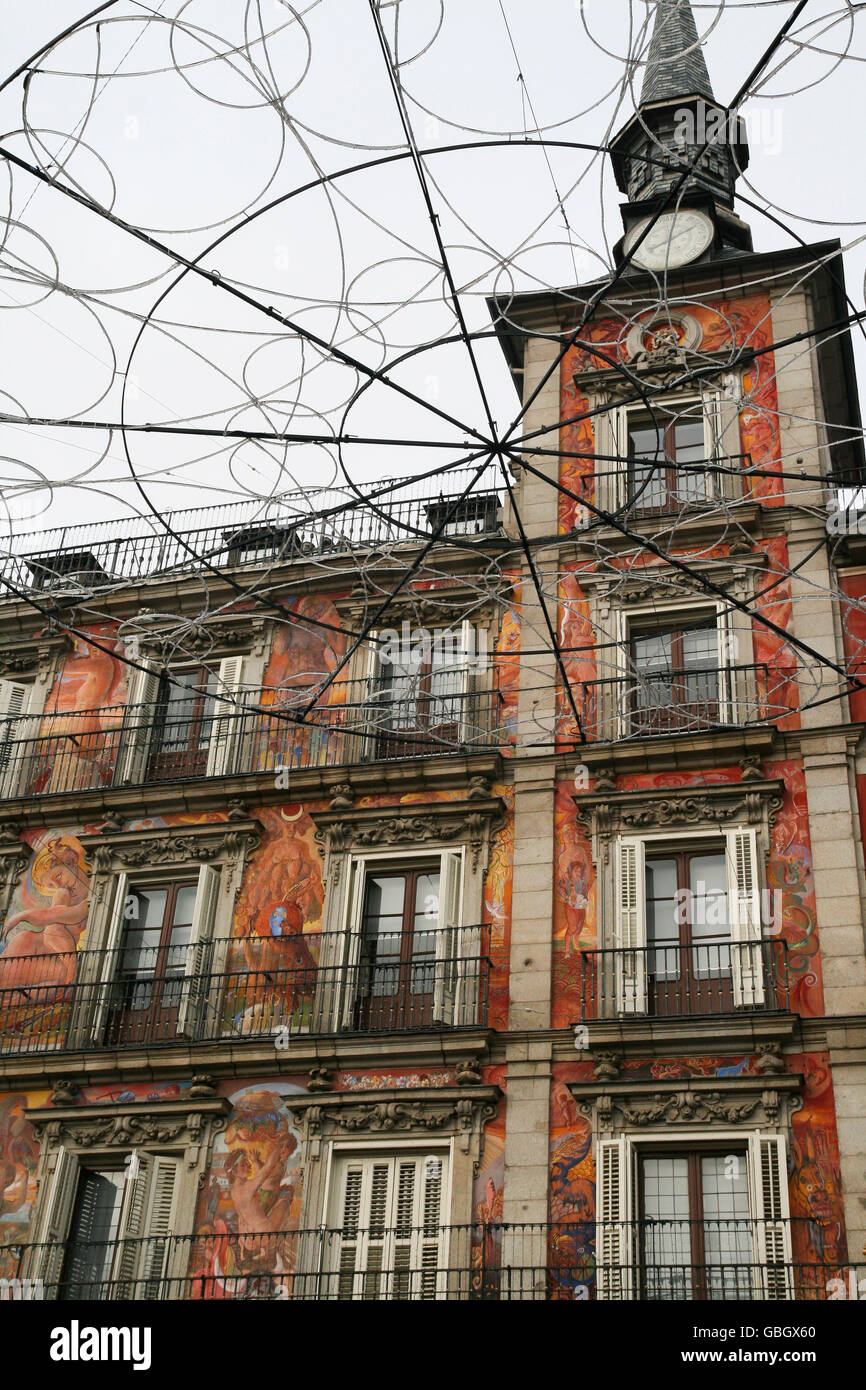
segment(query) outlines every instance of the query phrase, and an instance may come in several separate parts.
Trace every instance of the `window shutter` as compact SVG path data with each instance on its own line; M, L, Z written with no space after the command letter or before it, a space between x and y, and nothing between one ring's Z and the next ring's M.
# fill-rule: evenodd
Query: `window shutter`
M91 1028L91 1043L98 1047L102 1045L107 1014L110 1006L115 1002L115 981L119 971L119 948L126 919L125 914L128 892L128 875L122 871L115 877L115 888L103 950L98 951L87 978L80 981L85 991L84 1006L86 1010L89 995L94 1004Z
M464 927L462 919L463 877L463 851L447 850L441 854L439 896L435 948L433 1021L448 1026L459 1026L462 1021L468 1021L474 1002L471 995L472 982L468 973L471 969L472 936L480 936L480 928Z
M625 407L612 407L610 399L597 399L591 402L592 407L601 408L602 413L594 416L592 421L595 441L595 454L599 456L595 465L595 506L603 511L610 513L617 511L625 502L628 467L627 452L627 412ZM590 513L590 520L596 520L595 513Z
M737 715L734 681L734 637L732 624L733 612L726 606L720 603L717 613L718 666L719 674L719 723L735 723Z
M333 1213L338 1228L333 1261L337 1298L342 1299L434 1299L443 1295L442 1275L445 1266L442 1221L446 1173L445 1158L437 1155L418 1157L409 1154L344 1160L338 1171L338 1204Z
M38 1229L38 1249L34 1277L41 1278L45 1286L45 1294L50 1300L58 1297L67 1240L78 1183L80 1167L77 1155L65 1147L61 1147L58 1152L54 1173L49 1190L43 1218Z
M364 861L352 858L350 865L350 872L346 902L347 908L342 956L343 969L336 972L335 995L338 1005L339 1026L344 1030L351 1030L355 1022L355 1008L359 991L362 923L366 875Z
M34 721L23 718L28 712L33 691L32 686L9 680L0 680L0 759L0 798L5 799L24 794L26 790L27 776L26 758L27 748L26 740L32 736Z
M160 690L161 678L159 669L154 662L143 662L141 667L134 670L130 683L126 713L121 734L120 749L116 765L115 782L121 784L135 784L144 781Z
M646 1010L646 925L645 902L645 849L643 840L620 837L617 842L616 867L615 946L615 984L617 1012L623 1014L644 1014Z
M185 1036L195 1038L200 1033L211 984L209 972L214 921L221 874L215 869L207 864L200 866L193 915L190 942L187 952L180 1005L178 1011L177 1032Z
M725 380L731 386L731 390L708 389L704 392L705 454L708 460L736 471L713 473L710 491L713 496L735 500L742 496L742 479L740 470L742 466L739 430L739 382L735 376Z
M206 773L208 777L226 775L234 771L240 731L244 718L243 713L237 702L241 696L244 668L244 657L235 655L221 660L218 678L220 691L233 698L214 700Z
M757 1134L750 1138L750 1173L753 1196L753 1207L756 1217L756 1240L755 1259L758 1266L757 1274L763 1285L763 1298L769 1301L782 1301L794 1298L793 1273L787 1174L787 1148L785 1138L780 1135L764 1136Z
M179 1160L173 1158L136 1152L138 1174L126 1181L120 1221L118 1253L113 1274L113 1294L118 1298L155 1299L166 1294L160 1287L164 1273L168 1251L168 1239L172 1233Z
M760 898L756 831L752 829L731 829L726 832L726 852L728 907L731 941L733 991L735 1007L752 1008L763 1006L765 1000L765 989L761 933Z
M617 1140L600 1140L597 1145L596 1162L597 1223L596 1244L597 1298L606 1301L628 1300L634 1296L633 1222L631 1168L631 1146L624 1135Z

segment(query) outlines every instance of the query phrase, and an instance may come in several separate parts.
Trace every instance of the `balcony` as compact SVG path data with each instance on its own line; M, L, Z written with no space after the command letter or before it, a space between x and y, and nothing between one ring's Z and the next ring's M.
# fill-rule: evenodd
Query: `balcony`
M696 735L724 729L763 726L791 714L791 671L775 671L765 664L724 667L716 666L638 673L581 683L577 689L582 726L588 741L611 742L626 739L642 740L674 735Z
M604 511L615 513L620 523L628 526L653 519L676 518L679 523L715 516L720 519L729 503L741 503L749 496L745 483L753 462L750 455L739 454L686 463L664 459L638 458L632 460L628 468L598 470L580 478L578 495ZM593 512L586 518L591 525L597 521Z
M377 692L371 681L336 682L328 694L333 703L316 705L305 722L299 722L299 712L315 695L315 690L290 690L283 705L236 709L211 698L197 718L185 713L170 715L166 705L130 705L9 719L0 724L0 798L38 797L159 783L199 781L206 778L274 774L280 771L466 754L496 748L504 736L499 728L502 697L497 688L441 695L409 694L401 698Z
M501 472L493 467L479 478L465 504L457 500L472 482L476 470L464 469L437 475L435 487L430 478L393 480L384 486L364 485L361 497L348 488L324 488L287 493L270 504L246 502L166 513L167 530L158 518L145 517L72 526L14 539L0 562L0 575L16 588L63 592L64 596L107 590L156 578L199 573L206 567L232 568L351 553L379 546L423 542L440 530L445 541L502 535Z
M410 946L404 936L378 935L375 945L343 933L274 938L246 937L179 948L87 950L68 955L0 956L0 1056L100 1050L121 1051L195 1043L299 1037L312 1034L384 1034L486 1026L490 981L489 930L487 926L417 932ZM220 970L212 968L218 950L225 957Z
M699 1223L706 1256L697 1262L689 1253L693 1222L616 1223L619 1238L634 1237L635 1259L596 1268L595 1251L605 1244L602 1226L590 1220L531 1225L492 1223L337 1229L323 1225L313 1229L181 1235L40 1245L23 1243L0 1246L0 1277L29 1282L29 1296L55 1300L255 1300L666 1301L820 1301L850 1297L866 1274L866 1266L759 1257L780 1233L797 1250L805 1221L770 1222L711 1219Z
M690 945L657 945L641 949L584 951L580 956L580 1022L635 1018L697 1018L753 1012L789 1011L791 1002L785 943L777 939L752 942L696 942Z

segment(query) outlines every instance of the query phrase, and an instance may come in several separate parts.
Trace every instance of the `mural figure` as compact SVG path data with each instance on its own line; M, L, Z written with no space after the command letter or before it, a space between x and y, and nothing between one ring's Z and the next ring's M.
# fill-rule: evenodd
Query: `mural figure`
M302 1092L302 1088L291 1083L270 1082L249 1086L231 1096L234 1109L225 1132L215 1144L210 1174L201 1199L189 1273L192 1295L197 1298L288 1298L295 1269L297 1224L300 1208L302 1169L289 1165L301 1138L292 1125L284 1097Z
M8 917L0 934L0 988L5 1007L15 1007L16 998L9 991L22 991L38 988L37 1002L49 1008L62 997L76 975L78 947L88 916L88 870L82 846L74 836L66 835L48 841L36 854L16 894L20 907ZM34 1025L32 999L27 1024Z

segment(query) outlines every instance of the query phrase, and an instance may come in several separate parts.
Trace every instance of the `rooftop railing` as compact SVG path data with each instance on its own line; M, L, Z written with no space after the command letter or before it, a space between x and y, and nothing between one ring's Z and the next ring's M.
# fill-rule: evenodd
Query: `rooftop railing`
M534 1224L485 1222L463 1225L322 1226L310 1229L225 1232L209 1224L192 1236L167 1235L111 1240L71 1240L65 1244L6 1243L0 1247L0 1271L10 1295L55 1300L253 1300L378 1301L382 1300L715 1301L820 1301L850 1298L866 1275L866 1266L828 1260L759 1257L768 1236L797 1240L806 1223L716 1219L699 1222L649 1220L615 1225L618 1239L634 1238L634 1258L597 1266L595 1250L603 1248L604 1227L590 1219ZM699 1260L689 1251L696 1235L703 1253Z
M349 488L318 488L286 494L271 503L245 502L166 513L164 526L159 518L135 518L70 526L6 540L0 551L0 575L17 589L84 594L150 578L198 572L204 561L215 568L272 565L283 562L429 539L439 528L444 542L500 534L502 526L502 481L495 468L480 477L465 500L457 501L478 470L461 469L424 479L399 479L386 488L365 484L360 498Z

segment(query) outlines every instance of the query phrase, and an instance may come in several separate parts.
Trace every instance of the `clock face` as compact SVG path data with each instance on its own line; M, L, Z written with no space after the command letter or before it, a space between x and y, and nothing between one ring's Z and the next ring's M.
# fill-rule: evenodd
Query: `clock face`
M710 246L714 236L714 228L711 219L704 214L694 210L684 210L679 212L664 213L657 220L633 257L634 263L646 269L657 271L678 267L692 262ZM627 253L653 219L645 217L629 231L624 244Z

